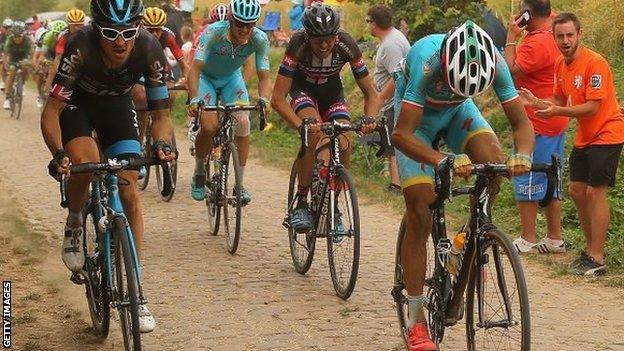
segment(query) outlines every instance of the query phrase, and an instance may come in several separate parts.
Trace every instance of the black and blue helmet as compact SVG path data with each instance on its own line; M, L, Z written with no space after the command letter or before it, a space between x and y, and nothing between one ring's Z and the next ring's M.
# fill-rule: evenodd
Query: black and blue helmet
M144 8L142 0L91 0L91 16L95 22L97 24L101 26L123 26L132 25L141 20Z

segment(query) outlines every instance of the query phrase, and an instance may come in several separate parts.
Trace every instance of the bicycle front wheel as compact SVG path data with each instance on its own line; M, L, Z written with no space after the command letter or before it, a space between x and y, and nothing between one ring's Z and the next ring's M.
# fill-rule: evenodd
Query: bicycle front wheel
M360 250L360 226L359 209L355 182L346 168L340 166L335 169L335 179L329 181L329 188L325 195L330 197L330 207L327 217L328 234L327 239L327 244L330 273L334 289L337 295L344 300L348 299L354 290L358 274Z
M126 350L141 350L141 336L139 326L139 315L138 311L139 301L139 286L138 279L130 246L125 220L120 217L113 219L112 229L115 246L114 245L115 289L115 300L118 304L117 308L125 347Z
M298 233L293 229L289 227L288 230L289 246L292 259L296 271L300 274L306 274L312 264L314 255L316 239L316 235L310 231L302 233ZM295 160L291 169L287 202L287 211L290 212L295 205L293 202L298 190L298 178L297 169L299 160ZM308 192L307 204L311 203L311 197ZM315 192L316 188L310 191Z
M207 176L206 189L207 189L205 203L206 203L210 234L214 236L218 234L221 217L221 208L222 204L221 199L226 197L223 193L220 174L222 167L216 165L214 158L214 154L210 153L208 160L206 163L206 172Z
M92 327L96 334L101 337L107 337L109 332L110 318L110 297L108 293L108 288L103 247L101 246L98 223L103 214L102 208L97 204L89 203L86 207L85 213L83 217L83 248L86 256L85 267L87 282L85 285L85 291L92 323Z
M227 249L230 254L234 254L238 247L241 232L242 216L242 176L238 152L234 143L230 143L223 151L222 155L221 176L223 179L223 201L222 205L223 215L223 219Z
M17 82L14 93L15 105L15 119L19 119L21 115L23 98L23 81L21 78L17 78Z
M156 166L156 174L157 184L159 192L163 201L168 202L171 200L175 192L176 187L177 175L177 160L170 163L170 168L172 180L172 189L170 193L166 196L162 195L163 185L164 184L163 175L160 166ZM175 136L174 134L172 137L172 145L174 150L177 150Z
M530 350L530 314L527 287L519 255L506 235L498 230L494 229L485 233L481 245L481 252L477 254L468 284L466 300L466 330L468 350L517 350L526 351Z

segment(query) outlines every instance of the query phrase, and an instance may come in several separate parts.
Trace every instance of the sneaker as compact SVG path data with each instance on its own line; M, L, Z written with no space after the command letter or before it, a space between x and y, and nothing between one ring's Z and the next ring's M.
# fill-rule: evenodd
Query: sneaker
M206 176L204 175L195 175L192 177L191 186L191 196L194 200L199 201L201 201L205 199L206 193L205 186L206 180Z
M532 243L528 241L521 237L514 239L513 244L514 246L519 253L527 253L531 254L538 253L537 246L537 244Z
M345 234L347 234L347 230L345 228L342 218L342 214L337 208L334 216L335 226L335 233L332 239L335 244L340 244L346 238Z
M407 344L409 351L438 351L436 344L431 340L426 323L417 323L411 327L408 333Z
M141 304L143 305L139 305L139 329L141 333L147 333L151 332L155 329L156 323L154 317L145 304Z
M607 272L607 268L606 263L601 264L597 262L589 255L584 252L570 265L570 273L578 275L588 275L586 276L596 275L596 276L605 274Z
M308 232L311 228L312 224L311 214L308 205L305 203L298 205L297 209L294 209L290 215L290 227L297 233L304 233Z
M556 245L551 238L546 237L541 240L534 246L537 251L541 254L556 253L562 253L566 252L565 246L562 240L560 244Z
M244 206L248 205L251 201L252 200L252 196L250 192L244 187L242 187L241 196L242 206Z
M74 228L70 228L66 226L62 248L62 260L69 270L73 272L78 272L82 270L85 262L85 257L83 251L82 239L83 233L83 227Z
M5 110L9 110L11 106L10 107L10 102L8 98L6 99L5 100L3 106L3 107Z

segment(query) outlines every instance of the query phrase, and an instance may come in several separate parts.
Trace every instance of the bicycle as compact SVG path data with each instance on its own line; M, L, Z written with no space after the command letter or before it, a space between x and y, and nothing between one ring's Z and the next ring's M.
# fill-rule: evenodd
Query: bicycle
M467 349L471 351L492 348L488 342L513 350L530 351L530 313L527 287L519 255L506 235L493 224L491 212L492 189L497 186L495 179L509 174L509 166L502 164L473 164L471 173L476 176L475 185L452 188L452 156L442 168L436 169L435 182L436 199L430 207L433 218L432 230L427 246L427 268L424 286L424 295L427 299L424 306L427 315L429 331L433 341L440 347L444 337L445 327L454 325L463 318L464 308L466 313L466 327ZM448 237L445 222L444 201L458 195L470 195L474 202L471 208L469 218L458 235L465 235L463 250L453 254L453 241ZM406 232L405 218L401 224L396 248L394 286L391 292L395 303L403 337L407 343L407 302L401 256L401 245ZM535 172L546 172L551 189L554 183L559 190L559 161L554 155L551 164L534 164L531 170ZM463 298L466 291L465 308ZM512 292L513 284L517 287Z
M71 174L93 173L96 178L92 181L89 199L83 211L83 247L86 258L83 270L72 275L71 280L77 284L85 284L85 291L93 328L98 335L105 338L109 332L111 307L117 309L125 347L126 350L141 350L141 334L139 330L139 305L148 303L144 297L140 280L141 268L132 233L123 209L119 193L119 180L117 173L122 170L138 168L144 166L162 164L159 159L153 157L118 161L114 159L101 163L86 163L69 166ZM67 207L66 182L64 178L61 182L61 207ZM167 173L169 168L164 167L162 172Z
M171 191L168 192L163 190L170 188L163 183L167 181L164 176L160 171L161 167L156 166L156 175L157 187L163 201L168 202L171 200L175 192L177 180L177 160L169 165L170 169L172 186L170 187ZM148 125L146 129L144 139L142 142L142 148L145 152L145 157L155 157L154 152L150 146L154 144L151 131L152 124L151 115L148 121ZM151 171L151 167L146 167L145 170L144 176L138 180L138 185L140 190L145 190L149 183ZM186 90L186 87L181 85L174 85L168 89L171 90ZM172 147L177 150L175 132L172 136Z
M202 113L204 111L217 111L219 122L219 129L213 140L213 147L206 161L206 196L205 201L208 213L209 231L212 235L217 235L220 228L221 216L223 214L223 223L225 231L226 246L229 253L234 254L237 250L240 239L242 223L242 209L245 205L242 201L242 175L238 151L234 141L233 129L235 122L232 113L242 111L258 111L260 119L259 128L262 132L266 126L266 107L261 99L256 105L205 106L202 100L198 104L197 117L193 119L190 128L195 131L199 131ZM233 229L229 224L233 222Z
M19 119L21 114L23 97L23 88L24 82L22 64L21 62L15 62L14 64L16 67L16 71L13 83L13 88L12 95L10 98L10 104L11 118Z
M46 92L44 88L45 82L47 78L51 63L48 59L43 59L37 68L35 73L36 79L43 83L41 83L38 88L37 91L39 101L41 104L40 110L43 111L46 103L48 94Z
M298 163L308 146L309 120L305 120L301 132L301 148L291 170L288 193L286 214L282 224L288 231L289 245L294 268L300 274L306 274L312 264L317 238L326 238L330 274L335 292L343 301L350 297L355 287L359 268L360 242L360 227L359 208L355 183L349 171L341 164L340 155L342 151L338 138L346 132L361 130L361 123L343 123L335 121L321 124L319 129L329 138L328 143L316 150L316 163L313 169L313 181L306 202L310 204L312 223L311 230L299 233L292 228L290 215L300 200L298 192L297 173ZM381 133L382 147L390 145L386 124L382 124L376 129ZM325 166L319 156L324 149L329 149L329 163Z

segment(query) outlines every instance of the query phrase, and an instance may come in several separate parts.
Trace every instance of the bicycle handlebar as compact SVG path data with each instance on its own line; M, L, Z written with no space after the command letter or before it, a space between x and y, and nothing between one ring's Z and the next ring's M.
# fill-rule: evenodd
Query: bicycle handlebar
M225 105L205 106L205 102L199 100L198 104L197 115L193 123L193 127L195 130L199 130L200 124L200 119L203 111L219 111L227 113L242 111L258 111L260 120L259 130L262 131L266 128L267 123L266 112L266 106L263 100L259 100L256 105Z

